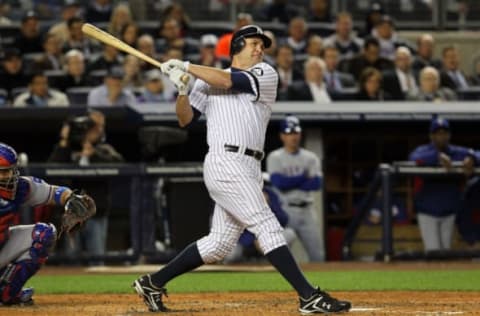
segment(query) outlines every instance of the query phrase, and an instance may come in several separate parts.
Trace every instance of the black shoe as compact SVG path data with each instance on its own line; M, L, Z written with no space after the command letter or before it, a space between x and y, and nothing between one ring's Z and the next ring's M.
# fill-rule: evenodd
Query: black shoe
M159 312L157 311L165 312L169 310L164 306L162 300L162 296L164 295L168 297L166 288L159 288L153 285L150 278L150 275L147 274L134 281L132 286L139 295L139 296L143 298L144 302L147 306L151 312Z
M17 297L8 302L0 302L0 306L30 306L34 304L34 301L32 297L34 293L34 289L30 287L28 288L23 288Z
M306 299L300 298L300 306L299 311L303 314L325 313L329 313L348 312L351 307L351 303L347 301L340 301L332 297L327 293L317 288L310 298Z

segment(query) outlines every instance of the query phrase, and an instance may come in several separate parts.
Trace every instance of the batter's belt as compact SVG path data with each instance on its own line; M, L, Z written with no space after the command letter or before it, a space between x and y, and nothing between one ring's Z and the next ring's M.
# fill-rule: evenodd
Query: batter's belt
M225 144L224 147L225 151L232 152L239 152L244 154L245 155L250 156L254 158L259 161L261 161L264 157L264 153L261 151L254 150L247 148L242 152L239 151L241 151L240 147L235 145Z

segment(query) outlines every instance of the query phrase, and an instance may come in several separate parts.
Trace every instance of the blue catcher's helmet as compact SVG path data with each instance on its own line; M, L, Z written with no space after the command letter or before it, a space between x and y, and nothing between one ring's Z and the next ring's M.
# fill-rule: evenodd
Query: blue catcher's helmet
M17 188L19 176L19 172L17 166L17 154L15 150L10 146L4 143L0 143L0 197L6 199L13 200L14 199Z

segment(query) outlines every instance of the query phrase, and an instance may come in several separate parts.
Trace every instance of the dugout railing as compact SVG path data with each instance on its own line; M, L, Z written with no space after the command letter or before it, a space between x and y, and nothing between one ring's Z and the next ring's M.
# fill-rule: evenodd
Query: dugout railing
M395 253L394 246L393 230L395 229L392 213L393 196L394 194L393 184L399 176L446 177L465 177L461 163L453 163L452 168L448 171L442 167L437 167L417 166L415 162L407 161L398 161L391 164L380 164L373 177L366 194L360 203L356 213L346 230L342 245L342 255L344 260L352 260L352 247L359 229L367 215L378 193L381 192L381 228L380 249L375 255L375 259L379 261L389 262L393 260L434 260L480 258L480 250L458 250L452 249L448 250L420 251L401 252ZM471 185L479 181L472 177L465 187L464 192ZM480 168L475 168L473 176L480 175Z

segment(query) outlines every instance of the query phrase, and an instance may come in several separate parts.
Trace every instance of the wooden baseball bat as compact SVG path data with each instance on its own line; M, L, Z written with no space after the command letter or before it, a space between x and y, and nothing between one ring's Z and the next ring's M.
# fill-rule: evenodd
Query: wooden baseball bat
M153 58L145 54L131 46L121 40L102 30L92 24L88 23L84 23L82 26L82 32L87 35L103 43L114 47L124 52L134 56L138 58L159 68L161 68L161 63ZM185 75L181 79L186 85L189 80L189 75Z

